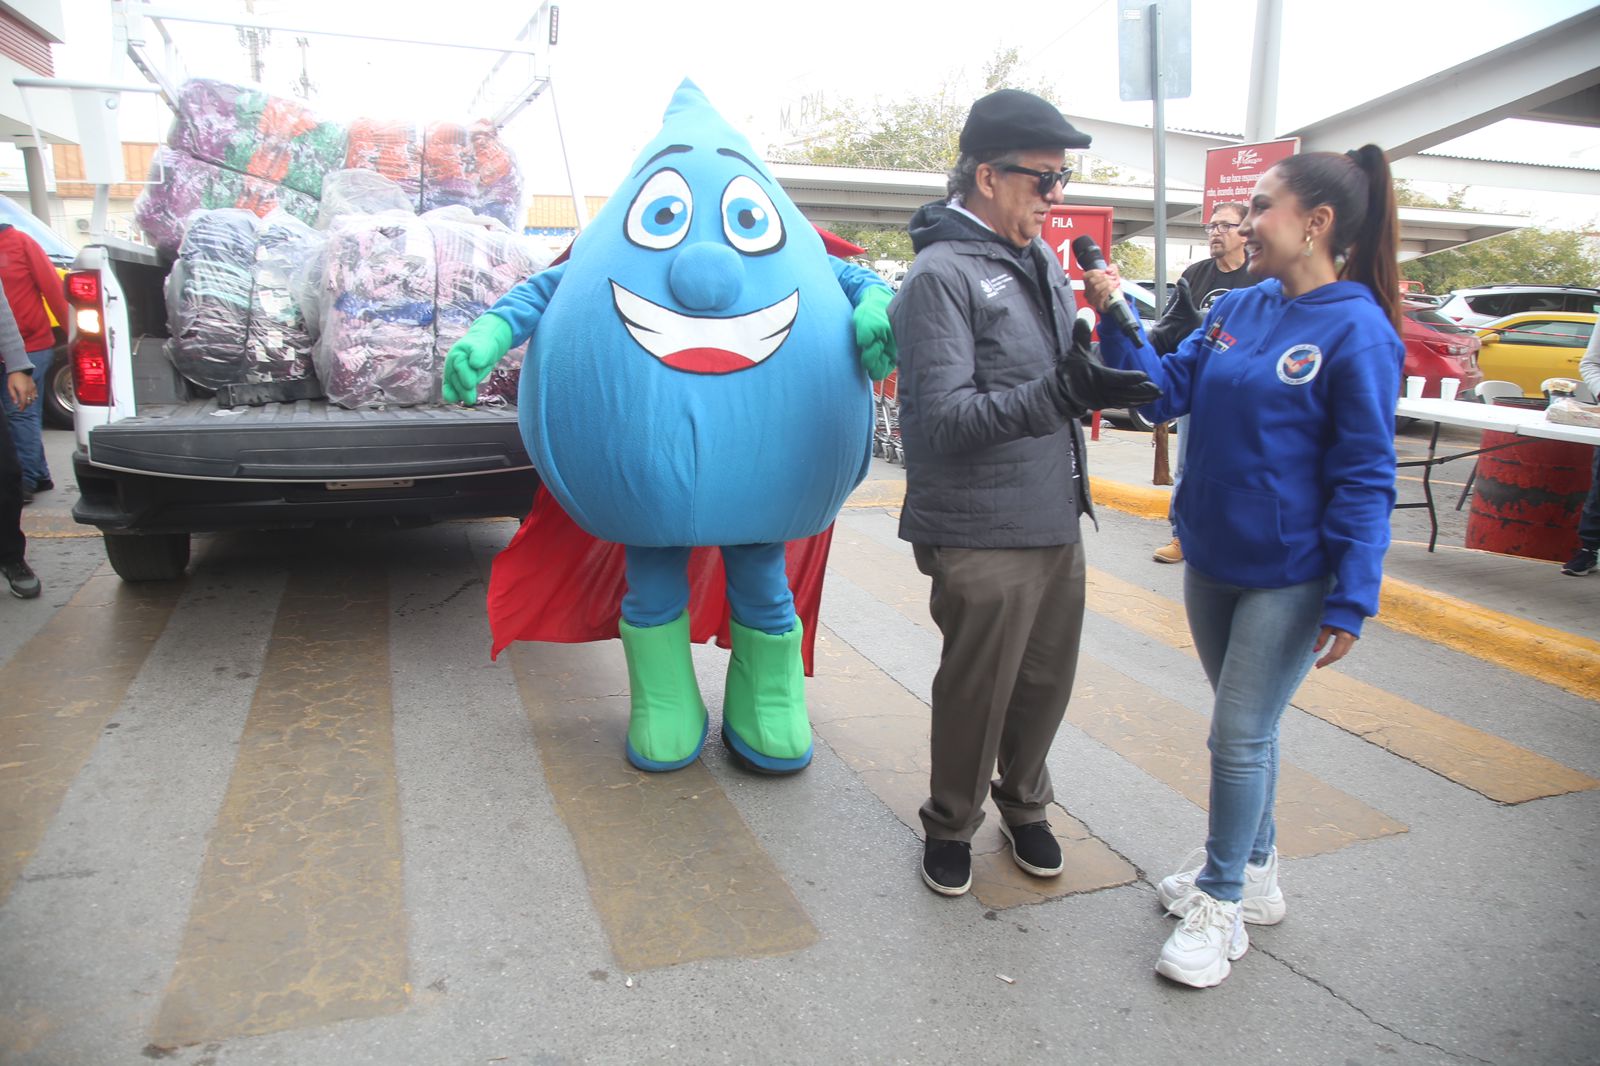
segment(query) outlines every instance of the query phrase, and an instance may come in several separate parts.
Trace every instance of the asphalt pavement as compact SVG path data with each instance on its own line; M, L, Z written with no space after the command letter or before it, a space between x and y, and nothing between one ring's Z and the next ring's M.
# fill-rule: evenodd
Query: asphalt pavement
M1587 898L1600 848L1600 716L1582 656L1594 653L1600 577L1564 578L1556 565L1466 551L1450 492L1435 553L1420 511L1396 512L1385 607L1347 660L1308 679L1285 719L1278 813L1287 920L1259 930L1226 983L1205 993L1165 983L1152 966L1169 929L1152 890L1205 837L1207 688L1182 622L1181 569L1149 559L1166 538L1148 436L1110 429L1088 447L1101 517L1086 533L1090 608L1075 696L1050 758L1068 870L1051 882L1016 871L990 821L977 839L973 895L938 898L917 877L928 693L940 650L921 577L895 527L901 468L879 461L837 524L808 699L818 742L813 766L791 779L742 773L716 740L725 651L695 649L713 737L699 763L671 775L638 775L622 759L628 680L617 645L518 645L491 664L482 598L490 563L512 522L198 537L189 577L167 586L124 586L111 575L96 536L71 524L70 434L48 434L58 488L24 512L44 596L0 605L0 1063L198 1063L1139 1063L1207 1058L1305 1063L1592 1063L1600 1046L1600 912ZM1493 636L1525 655L1491 655Z

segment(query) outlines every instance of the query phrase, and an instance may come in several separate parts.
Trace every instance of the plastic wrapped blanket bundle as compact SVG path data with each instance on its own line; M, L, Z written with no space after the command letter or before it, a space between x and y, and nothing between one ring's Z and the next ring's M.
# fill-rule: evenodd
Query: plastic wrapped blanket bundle
M326 176L323 185L323 192L315 223L317 230L328 230L341 217L352 214L376 214L384 211L397 210L411 212L415 202L393 179L371 170L351 168L336 171Z
M257 89L209 79L191 79L180 86L176 119L167 143L196 157L240 173L272 181L314 197L321 196L323 176L341 166L346 154L347 131L337 123L320 120L301 103Z
M399 406L440 402L440 373L449 350L479 315L540 265L528 246L494 219L476 216L458 205L416 217L396 212L369 216L349 215L333 224L314 300L320 311L320 331L314 351L315 366L331 401L346 407ZM515 404L524 346L509 353L480 389L481 402Z
M198 212L190 220L180 253L166 281L170 339L165 348L176 369L187 379L209 391L242 380L259 221L253 213L239 208Z
M243 379L253 383L298 380L312 373L312 336L298 296L298 274L306 262L313 261L326 236L280 210L263 219L256 244Z
M331 401L347 408L419 405L437 401L439 375L434 342L436 276L432 235L427 225L413 215L390 212L372 216L346 216L330 230L322 286L320 333L313 354L315 369Z
M473 215L463 207L449 207L430 212L422 217L433 231L436 254L436 364L441 374L449 349L463 336L473 321L511 289L541 266L523 241L493 219ZM525 345L512 349L479 388L479 402L515 405L521 365L527 349Z
M198 210L242 207L261 217L280 207L304 222L310 223L317 215L317 201L307 194L201 160L179 149L159 145L153 157L148 184L135 204L135 218L157 248L176 254L184 237L184 220Z
M185 240L166 284L170 337L165 350L183 377L212 392L226 385L296 381L311 373L311 340L294 285L302 264L312 257L323 236L280 210L261 220L245 209L200 210L188 218Z

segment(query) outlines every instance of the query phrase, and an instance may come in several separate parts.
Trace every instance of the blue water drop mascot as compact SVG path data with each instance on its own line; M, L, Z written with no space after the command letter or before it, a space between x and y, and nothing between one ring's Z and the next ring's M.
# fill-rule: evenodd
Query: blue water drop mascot
M803 696L802 627L785 570L785 543L825 532L871 462L871 384L893 369L894 352L886 310L893 291L872 271L828 255L819 236L748 144L686 79L672 97L660 134L641 151L618 190L574 242L567 260L524 281L475 321L446 359L443 394L448 402L475 402L477 387L509 349L531 339L518 397L520 431L547 492L586 534L625 547L626 586L618 624L631 686L626 756L640 770L669 771L694 761L703 748L709 719L691 665L687 562L695 546L720 548L731 618L731 652L723 703L723 742L744 765L768 773L792 773L808 765L814 748Z

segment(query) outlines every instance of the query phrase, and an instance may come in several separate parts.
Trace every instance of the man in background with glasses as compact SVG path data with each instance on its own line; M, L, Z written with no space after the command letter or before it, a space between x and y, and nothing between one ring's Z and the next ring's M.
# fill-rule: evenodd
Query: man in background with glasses
M1045 761L1070 696L1081 634L1085 571L1078 517L1091 512L1080 417L1094 409L1146 404L1158 393L1143 374L1119 374L1089 359L1088 326L1075 322L1076 300L1059 262L1038 238L1050 207L1064 200L1065 152L1090 143L1048 101L1023 91L999 90L974 103L959 139L959 157L948 179L948 199L920 207L908 227L918 255L889 311L900 355L899 398L907 487L899 534L912 544L919 569L932 578L930 609L944 642L932 692L930 796L920 811L926 839L921 875L932 891L954 897L969 891L972 838L982 822L985 795L994 798L1015 863L1030 875L1053 878L1063 867L1062 850L1046 816L1054 794Z
M1243 237L1238 232L1247 212L1247 205L1240 202L1223 202L1215 205L1205 229L1208 239L1209 258L1193 263L1182 272L1181 279L1186 282L1202 317L1216 299L1228 291L1253 285L1255 281L1247 272ZM1186 453L1189 424L1188 415L1178 419L1178 439L1175 479L1181 481ZM1180 542L1174 529L1169 543L1153 553L1155 562L1176 563L1184 560ZM1175 483L1173 495L1178 491Z

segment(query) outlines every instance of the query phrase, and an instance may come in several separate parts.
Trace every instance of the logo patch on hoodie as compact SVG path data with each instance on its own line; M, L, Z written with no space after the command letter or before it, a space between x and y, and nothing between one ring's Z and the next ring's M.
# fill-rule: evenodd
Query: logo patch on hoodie
M1279 380L1288 385L1304 385L1310 383L1318 374L1323 358L1320 348L1311 344L1300 344L1292 347L1282 354L1277 361L1276 372Z
M987 299L992 299L1003 292L1011 283L1014 279L1012 275L1003 273L990 278L982 279L979 284Z
M1211 326L1205 336L1204 342L1214 350L1220 353L1226 351L1236 342L1236 338L1222 329L1222 324L1220 319Z

